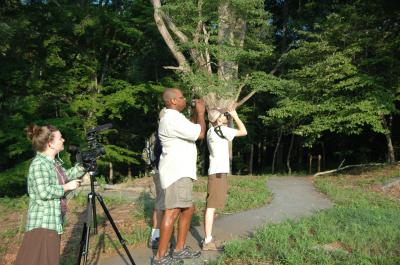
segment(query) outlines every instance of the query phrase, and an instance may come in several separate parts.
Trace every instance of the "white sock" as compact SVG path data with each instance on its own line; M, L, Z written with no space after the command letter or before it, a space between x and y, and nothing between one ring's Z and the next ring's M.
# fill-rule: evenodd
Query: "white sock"
M212 236L208 237L205 237L204 242L206 244L210 243L212 240Z
M153 228L151 233L151 237L153 240L157 238L159 238L160 234L160 230L158 229Z

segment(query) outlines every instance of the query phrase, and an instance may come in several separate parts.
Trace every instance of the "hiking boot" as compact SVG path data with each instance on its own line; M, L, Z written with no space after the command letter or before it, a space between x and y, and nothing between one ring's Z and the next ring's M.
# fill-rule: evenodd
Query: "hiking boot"
M173 258L178 259L189 259L196 258L200 257L201 253L201 251L193 251L189 246L185 246L182 250L178 251L173 251L172 256Z
M159 237L158 237L154 239L150 237L148 243L148 247L152 249L158 249L159 243Z
M174 265L183 264L184 262L184 261L180 259L176 259L172 257L169 255L162 257L159 259L155 259L155 257L154 256L151 260L151 265Z
M222 251L224 248L220 241L216 241L215 239L213 239L208 243L204 243L204 239L202 242L202 250L205 251Z

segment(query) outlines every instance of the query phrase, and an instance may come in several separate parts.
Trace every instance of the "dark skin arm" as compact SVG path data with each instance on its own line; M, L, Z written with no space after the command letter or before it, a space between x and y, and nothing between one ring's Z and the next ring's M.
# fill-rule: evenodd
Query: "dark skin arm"
M193 122L200 125L201 127L201 131L199 135L198 140L203 140L205 136L206 131L205 114L205 104L204 100L200 99L196 99L196 104L194 110L195 110L193 114L191 119L192 121Z

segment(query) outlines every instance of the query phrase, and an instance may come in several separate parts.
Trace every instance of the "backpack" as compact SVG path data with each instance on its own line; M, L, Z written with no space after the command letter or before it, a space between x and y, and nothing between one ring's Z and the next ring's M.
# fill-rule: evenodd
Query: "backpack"
M146 165L150 166L154 168L158 169L159 162L162 151L161 141L160 140L158 135L158 131L156 131L147 139L146 140L146 144L144 149L143 150L142 155L142 159L145 161Z

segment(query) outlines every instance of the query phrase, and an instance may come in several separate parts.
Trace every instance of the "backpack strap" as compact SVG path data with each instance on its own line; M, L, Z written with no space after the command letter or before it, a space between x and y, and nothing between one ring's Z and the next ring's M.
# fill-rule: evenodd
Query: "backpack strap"
M214 130L215 132L220 138L225 139L226 139L223 133L222 134L221 126L216 126L218 127L214 127Z
M162 153L162 147L158 132L158 130L156 130L155 135L154 152L155 158L154 162L154 166L158 169L160 158L160 157Z

